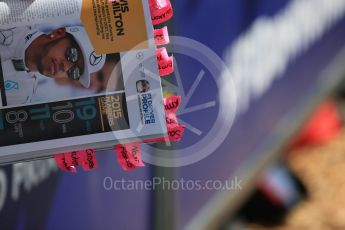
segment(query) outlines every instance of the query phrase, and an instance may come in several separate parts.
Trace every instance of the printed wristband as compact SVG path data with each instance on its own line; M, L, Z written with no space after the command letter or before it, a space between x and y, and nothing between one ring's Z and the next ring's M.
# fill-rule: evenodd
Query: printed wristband
M151 18L153 25L156 25L161 24L167 21L172 18L173 14L173 9L170 1L168 0L149 0L150 11L151 13Z
M180 104L181 104L181 96L171 96L167 98L164 98L163 102L164 104L165 112L168 113L176 113Z
M76 168L74 166L68 165L68 163L66 161L65 155L63 152L62 154L58 154L54 156L57 166L63 171L71 172L75 173L76 172Z
M174 71L174 63L173 56L171 56L167 61L165 60L159 61L158 64L159 73L161 77L162 77L172 74Z
M163 27L164 28L154 30L154 39L155 43L157 46L161 46L166 45L170 43L170 39L169 37L168 30L167 26Z
M58 154L54 156L56 162L58 166L62 171L77 172L76 167L76 166L80 166L86 171L87 171L98 168L98 164L94 150L90 149L85 150L77 151L76 151Z
M165 47L160 48L156 49L156 54L158 63L161 62L167 62L171 59L170 58L167 51Z
M98 168L98 163L96 157L95 151L91 149L86 149L88 150L78 151L77 154L81 159L81 164L80 164L85 171L93 170L94 169Z
M145 166L141 158L141 156L140 143L134 142L135 143L121 144L115 146L115 151L118 161L118 162L122 168L126 171L135 169L137 167L143 167Z

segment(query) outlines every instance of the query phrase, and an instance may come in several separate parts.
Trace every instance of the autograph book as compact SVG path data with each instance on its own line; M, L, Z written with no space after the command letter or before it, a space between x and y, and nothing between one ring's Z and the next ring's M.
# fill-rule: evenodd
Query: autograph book
M0 164L31 159L49 157L57 153L87 148L100 149L108 148L122 142L166 136L167 128L155 46L153 39L154 34L147 0L123 0L111 2L107 0L46 0L24 1L10 0L0 4L0 160Z

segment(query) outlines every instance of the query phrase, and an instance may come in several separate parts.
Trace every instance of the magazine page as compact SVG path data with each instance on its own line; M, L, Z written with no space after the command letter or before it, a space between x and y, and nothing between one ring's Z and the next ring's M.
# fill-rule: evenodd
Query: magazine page
M1 60L0 77L0 159L11 159L28 154L39 157L43 155L79 149L86 145L94 144L95 147L103 148L120 141L148 137L163 136L166 132L161 84L158 72L154 45L151 40L153 35L147 1L123 0L111 3L106 0L39 0L27 1L9 0L0 3L0 56ZM137 56L151 57L143 59ZM144 72L149 71L150 77Z

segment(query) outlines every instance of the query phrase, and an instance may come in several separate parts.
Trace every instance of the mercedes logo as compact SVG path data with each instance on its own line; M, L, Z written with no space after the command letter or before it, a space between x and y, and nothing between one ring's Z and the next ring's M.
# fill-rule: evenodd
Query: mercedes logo
M92 66L96 66L97 65L102 61L103 57L102 55L98 55L94 52L96 51L94 51L90 54L89 61Z

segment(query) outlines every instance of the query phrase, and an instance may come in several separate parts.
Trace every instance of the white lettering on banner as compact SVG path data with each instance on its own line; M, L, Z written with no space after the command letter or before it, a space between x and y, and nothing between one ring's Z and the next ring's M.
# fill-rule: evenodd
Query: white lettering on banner
M13 201L17 201L20 197L20 189L22 185L26 192L30 192L32 189L40 184L49 177L49 176L53 171L57 171L57 167L54 159L49 159L49 160L29 162L27 163L19 163L13 165L12 180L12 186L11 197Z
M235 87L237 95L238 112L242 113L247 110L251 100L259 98L268 90L275 78L282 76L290 61L294 60L314 44L333 25L344 15L345 9L345 0L334 0L330 1L320 0L295 0L273 17L260 17L253 23L249 30L239 37L225 52L225 61L233 77ZM227 100L227 96L231 87L230 83L228 79L227 71L223 71L221 78L223 87L221 90L221 100Z

